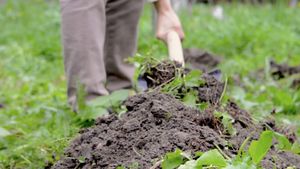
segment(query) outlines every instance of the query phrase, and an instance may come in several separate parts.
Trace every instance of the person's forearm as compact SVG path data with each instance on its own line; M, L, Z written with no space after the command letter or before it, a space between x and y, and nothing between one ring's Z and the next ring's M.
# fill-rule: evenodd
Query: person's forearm
M170 0L158 0L155 2L154 3L155 8L158 13L161 13L172 10L172 8Z

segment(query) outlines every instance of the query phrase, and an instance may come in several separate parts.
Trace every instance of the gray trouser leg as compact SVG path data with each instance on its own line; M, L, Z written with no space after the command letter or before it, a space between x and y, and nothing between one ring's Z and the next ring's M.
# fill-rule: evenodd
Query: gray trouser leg
M100 95L107 95L108 93L104 86L106 80L105 65L103 61L104 57L103 55L106 25L105 8L105 1L101 0L61 0L62 30L62 38L64 49L64 58L65 70L67 78L67 91L69 103L74 107L76 107L76 95L78 88L78 84L84 85L88 100Z
M137 43L138 21L144 5L144 0L108 0L106 8L106 15L107 19L105 49L105 60L107 75L107 88L110 92L118 89L130 87L132 86L132 80L134 72L134 66L125 62L125 59L135 54L136 50Z
M64 48L64 55L65 71L67 79L67 84L68 102L76 109L76 96L79 84L83 85L87 94L86 99L89 100L99 96L108 94L108 90L111 91L126 87L130 87L134 69L133 65L130 65L124 62L124 59L133 55L136 49L137 29L138 20L143 7L143 0L60 0L61 5L62 25L62 40Z

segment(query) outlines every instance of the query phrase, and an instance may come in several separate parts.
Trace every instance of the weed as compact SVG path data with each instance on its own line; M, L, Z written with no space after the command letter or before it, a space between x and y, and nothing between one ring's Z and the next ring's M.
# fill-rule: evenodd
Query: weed
M215 149L205 152L199 152L195 153L195 159L188 159L183 156L183 152L179 150L174 151L176 152L168 153L164 158L162 164L162 169L172 169L178 167L178 169L190 169L209 168L213 168L236 169L240 168L251 169L257 169L261 168L260 163L266 155L270 149L274 138L280 143L277 144L287 146L291 143L286 142L286 138L278 133L271 131L265 131L261 133L259 140L252 140L247 151L244 151L244 147L249 141L250 136L245 140L240 149L239 153L235 157L230 158L221 151L221 149Z

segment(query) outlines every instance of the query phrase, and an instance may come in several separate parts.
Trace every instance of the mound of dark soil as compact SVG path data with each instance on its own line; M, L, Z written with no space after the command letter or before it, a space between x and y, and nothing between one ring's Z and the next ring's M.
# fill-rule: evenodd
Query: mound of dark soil
M183 50L184 54L185 61L187 64L188 67L189 65L191 69L197 69L207 72L213 68L214 68L220 63L221 59L221 57L218 57L212 54L201 50L196 48L188 48Z
M95 126L81 131L81 135L77 137L65 151L65 157L53 166L52 169L69 168L92 168L111 169L121 165L127 167L138 164L138 168L143 169L150 169L167 152L173 151L177 148L187 152L206 151L214 148L219 147L230 156L236 154L243 141L251 134L252 139L257 139L260 132L264 129L264 125L259 125L254 123L247 112L239 109L237 105L231 102L227 105L226 110L235 120L234 126L237 130L237 134L232 137L224 132L223 127L219 120L213 116L214 108L209 108L204 113L197 110L186 106L172 96L159 93L154 92L137 95L129 98L124 102L129 112L124 114L119 118L114 115L111 115L97 119ZM267 168L271 168L275 165L279 168L284 168L291 165L294 165L300 168L300 157L292 154L283 152L278 153L273 149L263 162L263 166Z
M205 82L198 87L192 89L197 90L199 94L199 101L211 103L209 108L202 112L193 108L186 106L173 96L160 93L156 91L137 95L128 98L124 103L128 111L119 117L113 114L98 119L93 127L82 130L78 136L65 151L65 157L59 161L52 167L53 169L84 168L112 169L122 165L126 167L135 166L140 169L155 169L160 167L152 167L161 160L163 155L178 148L182 150L193 154L198 151L204 152L217 147L221 149L229 156L236 155L244 140L250 137L250 141L254 139L258 139L261 132L266 129L272 129L287 135L292 143L296 139L295 135L276 126L274 121L270 120L264 123L256 124L251 118L250 114L245 111L240 109L235 103L229 101L226 107L221 107L218 103L224 89L224 84L208 74L203 74L202 78ZM300 157L296 155L286 152L276 152L274 145L269 153L263 161L262 164L265 168L270 169L275 166L280 169L290 166L295 166L300 169ZM172 80L174 76L177 72L178 66L175 64L164 62L152 68L151 73L147 74L152 87L157 87ZM214 116L214 111L227 112L235 119L233 125L237 132L234 136L229 135L218 118Z
M82 131L80 136L72 142L71 146L66 151L66 157L57 163L53 168L74 168L78 166L81 168L114 168L121 165L130 166L136 162L139 164L139 168L144 169L150 168L155 162L160 160L160 157L166 153L179 148L185 151L206 151L217 146L224 147L226 143L224 139L220 137L217 131L221 129L220 124L211 113L202 114L197 110L187 107L170 95L155 93L146 93L129 98L125 103L128 110L120 119L113 115L103 118L99 118L95 126L86 130ZM84 157L84 162L79 162L79 157Z

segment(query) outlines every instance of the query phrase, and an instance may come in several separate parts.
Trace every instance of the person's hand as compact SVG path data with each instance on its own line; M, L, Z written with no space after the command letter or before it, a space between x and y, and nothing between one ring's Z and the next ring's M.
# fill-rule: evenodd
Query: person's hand
M173 31L177 32L181 40L183 40L184 36L184 34L180 21L178 17L174 11L171 7L169 0L158 0L157 4L155 4L157 11L157 20L156 37L161 40L165 42L167 41L167 36L169 32Z

